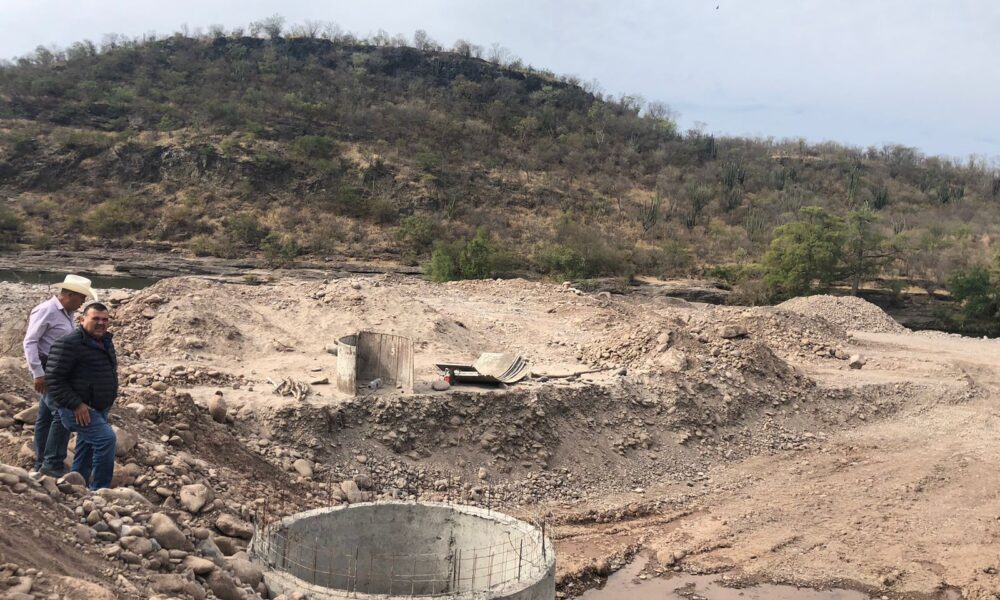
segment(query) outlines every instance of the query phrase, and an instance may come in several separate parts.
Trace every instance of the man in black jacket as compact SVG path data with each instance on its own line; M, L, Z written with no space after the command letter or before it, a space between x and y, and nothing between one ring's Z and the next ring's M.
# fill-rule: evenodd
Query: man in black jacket
M114 470L116 436L108 420L109 412L118 394L117 360L111 334L107 331L110 319L106 305L95 302L90 304L84 309L80 327L56 341L50 349L45 370L45 383L53 400L59 407L59 416L66 429L77 434L77 439L72 470L84 476L92 490L110 487Z

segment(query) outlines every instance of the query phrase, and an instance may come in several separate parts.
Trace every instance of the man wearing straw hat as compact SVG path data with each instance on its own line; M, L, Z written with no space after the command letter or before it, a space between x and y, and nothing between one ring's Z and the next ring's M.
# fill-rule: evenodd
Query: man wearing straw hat
M67 447L70 434L61 422L56 405L47 392L44 373L49 351L56 340L74 331L76 324L75 313L88 297L94 301L98 299L89 279L71 274L61 283L54 286L59 290L56 295L33 308L29 317L27 330L23 343L23 347L36 392L40 395L34 433L35 462L32 471L55 477L65 474L64 462L67 456Z

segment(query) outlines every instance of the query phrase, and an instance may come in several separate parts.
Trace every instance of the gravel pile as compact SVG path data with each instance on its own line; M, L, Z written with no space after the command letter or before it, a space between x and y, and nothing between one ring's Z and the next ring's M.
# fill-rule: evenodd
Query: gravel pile
M779 309L809 316L822 318L847 330L863 331L873 333L904 333L909 331L893 319L877 306L858 297L847 296L816 295L812 296L794 298L778 305Z

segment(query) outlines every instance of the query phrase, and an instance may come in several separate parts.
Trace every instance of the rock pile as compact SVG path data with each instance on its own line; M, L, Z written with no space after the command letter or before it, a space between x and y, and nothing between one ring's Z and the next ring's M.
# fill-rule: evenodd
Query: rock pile
M862 331L872 333L906 333L908 330L890 317L879 307L858 297L847 296L816 295L791 299L778 305L778 309L818 318L824 319L846 330Z

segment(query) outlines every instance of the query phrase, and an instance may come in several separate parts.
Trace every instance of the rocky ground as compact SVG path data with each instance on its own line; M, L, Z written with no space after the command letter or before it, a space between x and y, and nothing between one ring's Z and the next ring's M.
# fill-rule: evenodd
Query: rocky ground
M1000 500L990 483L997 459L996 367L1000 364L1000 343L935 334L909 334L873 305L854 299L815 297L766 308L718 307L658 296L629 297L519 280L433 284L393 274L322 279L283 277L255 286L240 279L170 278L139 292L109 290L124 387L112 419L120 435L115 489L90 495L74 480L28 479L33 397L18 346L27 310L48 293L40 286L0 283L0 589L13 597L254 597L267 591L244 549L255 524L311 507L381 498L413 498L479 504L547 524L556 542L560 595L572 596L595 584L641 548L652 556L646 572L722 573L733 582L778 581L820 586L836 584L894 598L960 593L967 598L991 598L998 585L994 537L1000 526ZM327 348L338 338L362 329L408 336L415 342L415 393L389 388L352 398L333 389L337 358ZM507 388L444 387L433 363L473 359L482 351L517 351L531 362L532 378ZM276 385L287 378L309 387L305 399L275 394Z

